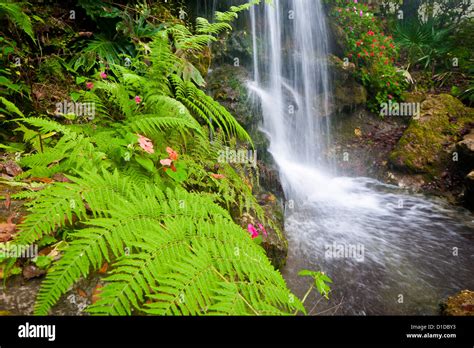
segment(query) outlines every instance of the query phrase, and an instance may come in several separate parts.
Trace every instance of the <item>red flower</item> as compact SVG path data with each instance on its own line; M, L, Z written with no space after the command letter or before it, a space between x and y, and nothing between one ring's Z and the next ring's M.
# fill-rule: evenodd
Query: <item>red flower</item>
M370 30L366 33L370 36L374 36L375 33L371 30Z
M380 47L383 51L386 47L384 45L381 45Z
M359 54L358 52L357 57L359 57L360 59L361 55L360 52Z
M373 57L374 56L374 52L371 52L370 55L371 56Z
M94 84L91 82L86 82L86 88L90 90L94 88Z

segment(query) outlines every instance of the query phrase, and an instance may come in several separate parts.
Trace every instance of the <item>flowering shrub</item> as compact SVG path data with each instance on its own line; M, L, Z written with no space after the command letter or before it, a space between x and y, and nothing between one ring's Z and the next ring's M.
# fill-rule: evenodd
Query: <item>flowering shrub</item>
M398 51L391 36L386 36L383 31L381 24L365 4L359 4L358 0L339 0L331 13L341 27L345 29L348 41L346 56L349 62L353 62L357 68L357 76L368 89L372 97L368 104L371 109L377 110L380 104L386 102L390 99L401 99L401 95L406 84L403 75L398 72L394 62L398 55Z

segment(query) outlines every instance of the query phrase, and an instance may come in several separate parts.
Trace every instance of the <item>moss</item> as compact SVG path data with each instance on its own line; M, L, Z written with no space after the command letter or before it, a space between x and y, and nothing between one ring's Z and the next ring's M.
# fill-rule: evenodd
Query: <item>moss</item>
M425 174L430 178L439 175L451 157L451 150L453 144L460 140L462 130L468 122L472 122L474 117L473 113L474 109L467 108L458 100L450 95L444 94L428 96L421 104L420 118L416 119L412 119L407 129L398 143L394 150L390 155L390 161L397 168L412 173L418 173Z

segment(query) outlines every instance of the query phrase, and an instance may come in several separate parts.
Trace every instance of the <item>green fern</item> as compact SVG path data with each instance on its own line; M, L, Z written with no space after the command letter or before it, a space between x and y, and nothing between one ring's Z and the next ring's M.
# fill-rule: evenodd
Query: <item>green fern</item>
M304 309L301 304L288 290L280 274L274 270L261 247L253 243L248 233L233 223L227 211L214 203L212 197L188 193L181 189L163 191L155 186L134 184L117 174L111 175L89 174L76 181L89 208L97 213L97 217L83 221L87 228L77 231L63 257L49 273L40 290L35 308L35 314L46 314L51 307L81 276L85 277L93 270L99 268L104 261L117 260L101 294L101 300L89 308L91 313L122 315L137 311L152 314L222 314L227 305L219 302L219 291L228 283L236 284L234 296L245 304L237 314L282 314ZM124 195L114 191L114 197L105 197L95 188L84 193L84 186L96 186L98 182L116 187L117 181L121 181ZM184 295L185 301L179 301ZM236 314L232 311L224 314Z
M8 16L6 17L9 19L22 30L35 42L36 40L34 36L33 28L29 16L24 13L20 5L2 0L0 3L0 15L4 14Z

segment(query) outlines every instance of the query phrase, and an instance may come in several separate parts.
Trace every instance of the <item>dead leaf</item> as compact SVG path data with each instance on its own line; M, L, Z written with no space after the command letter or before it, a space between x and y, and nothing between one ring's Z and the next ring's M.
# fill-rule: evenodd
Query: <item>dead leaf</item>
M93 304L100 300L100 295L102 291L103 286L101 284L97 284L92 293L92 302Z
M3 168L8 175L12 176L16 176L22 173L23 171L19 165L15 162L11 160L8 160L3 166Z
M354 129L354 133L357 137L361 137L362 135L362 130L361 132L360 128L356 128Z
M48 184L53 182L53 179L44 177L45 178L33 177L29 179L31 180L30 181L46 183L48 183Z
M70 182L72 181L68 179L64 174L60 173L57 173L53 175L52 179L58 182Z
M105 274L107 271L108 267L108 263L106 261L101 268L100 268L98 272L102 274Z
M81 37L88 37L88 38L92 36L93 34L93 32L80 32L77 34Z
M6 209L9 210L10 208L11 203L11 199L10 194L7 193L5 196L5 202L4 204Z
M77 290L78 295L84 298L87 298L87 293L83 290L79 288Z
M7 221L6 223L0 223L0 242L6 242L12 239L12 237L16 230L16 224L12 223L12 216L10 216Z

